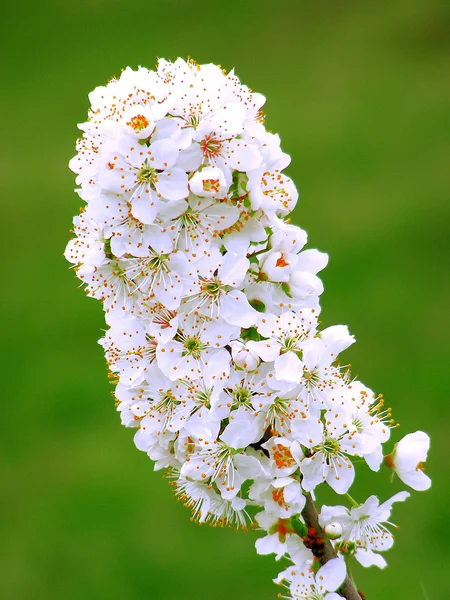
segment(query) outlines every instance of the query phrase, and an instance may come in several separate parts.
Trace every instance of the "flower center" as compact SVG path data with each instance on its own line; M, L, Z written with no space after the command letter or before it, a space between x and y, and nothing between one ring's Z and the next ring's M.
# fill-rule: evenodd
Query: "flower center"
M148 127L149 123L145 116L141 115L137 115L133 117L132 117L129 122L125 123L129 126L133 128L135 132L138 132Z
M160 393L160 398L158 403L155 410L170 410L180 403L180 401L176 400L171 390L170 389L164 391Z
M275 267L285 267L289 265L289 263L282 255L281 257L277 259Z
M195 337L186 338L184 341L184 347L186 351L186 354L190 354L192 356L196 359L200 359L201 353L205 347L201 341L198 337L194 336Z
M285 543L286 535L288 534L295 533L295 530L293 528L289 519L285 519L279 518L277 522L269 529L269 534L277 533L279 539L281 543Z
M201 143L200 146L201 150L205 157L212 158L220 154L221 148L222 150L222 145L221 141L209 135L207 135Z
M291 336L285 335L284 339L280 340L283 345L281 349L281 353L285 353L289 351L299 351L298 345L300 340L301 340L301 335L297 334Z
M281 489L276 489L272 491L272 497L275 502L281 507L286 506L286 503L284 497L284 492L283 488L279 488Z
M294 465L296 461L293 457L289 449L281 444L277 444L272 447L273 454L273 458L278 468L288 468Z
M341 446L338 440L334 438L326 438L322 444L317 448L325 454L330 456L335 455L340 453Z
M311 389L317 386L320 382L320 377L317 371L317 370L308 371L306 368L303 373L304 384L309 388L307 389Z
M139 171L138 178L139 182L144 183L150 183L150 184L154 183L157 179L157 174L156 170L146 166Z
M158 271L162 269L166 271L168 271L167 265L165 263L169 256L168 254L164 254L160 255L156 255L149 259L147 264L149 268L155 271Z
M220 189L220 180L218 179L206 179L204 180L203 181L203 190L207 192L211 192L218 193Z
M233 395L233 399L235 403L239 405L250 406L251 404L251 399L253 395L247 388L241 387L237 387L234 391Z
M201 285L201 292L205 295L211 297L217 297L221 292L221 287L222 285L219 279L215 278L210 280L202 280Z

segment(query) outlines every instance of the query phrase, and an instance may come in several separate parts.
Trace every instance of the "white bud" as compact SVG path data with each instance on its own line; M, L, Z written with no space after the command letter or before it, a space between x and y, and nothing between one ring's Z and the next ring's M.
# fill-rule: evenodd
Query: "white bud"
M308 298L320 295L323 291L323 285L321 281L317 276L307 272L301 272L297 271L292 273L289 281L290 291L295 298L302 299L308 299Z
M274 224L274 232L270 239L270 244L273 249L281 252L285 252L295 254L301 251L307 241L307 235L305 231L294 225L288 224L278 220Z
M338 539L342 534L342 527L339 523L335 522L333 522L326 525L324 530L328 538L332 540Z
M291 274L294 256L286 252L270 251L262 256L260 263L261 272L265 274L270 281L275 282L288 282Z
M190 190L196 195L200 197L215 197L220 198L226 196L229 186L221 169L214 167L208 167L196 172L189 182Z
M388 462L393 468L401 480L415 490L422 491L428 489L431 485L431 479L423 472L423 464L426 460L430 442L429 436L425 433L421 431L408 434L397 443L392 456Z
M252 371L256 369L260 362L258 355L245 344L239 341L235 341L232 346L232 357L235 364L239 367L243 369L248 371Z

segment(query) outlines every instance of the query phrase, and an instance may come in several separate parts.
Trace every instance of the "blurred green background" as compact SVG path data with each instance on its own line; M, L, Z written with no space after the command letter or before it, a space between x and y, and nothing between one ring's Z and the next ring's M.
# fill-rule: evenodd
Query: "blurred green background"
M449 87L450 13L443 2L428 0L209 1L27 0L9 3L2 8L2 136L1 185L3 251L1 309L3 313L1 455L0 599L5 600L272 600L279 591L271 581L281 567L270 557L257 557L253 545L257 534L197 527L145 455L134 448L131 431L121 427L111 396L102 351L96 343L104 323L100 303L84 297L62 256L73 218L80 205L67 164L74 153L77 123L85 120L89 92L128 65L153 67L157 56L175 59L178 55L235 69L243 82L266 95L267 126L281 135L283 149L293 157L289 172L302 194L293 219L310 233L310 245L330 253L330 264L324 273L323 322L348 324L359 342L344 355L363 382L384 395L401 426L392 439L421 428L433 435L427 470L434 486L394 508L393 521L401 526L385 571L356 569L357 583L368 599L444 600L450 597L450 583L445 577L449 556L448 442L450 437L448 383L448 297ZM376 492L383 500L404 487L397 481L390 485L385 470L374 477L363 467L351 492L359 501Z

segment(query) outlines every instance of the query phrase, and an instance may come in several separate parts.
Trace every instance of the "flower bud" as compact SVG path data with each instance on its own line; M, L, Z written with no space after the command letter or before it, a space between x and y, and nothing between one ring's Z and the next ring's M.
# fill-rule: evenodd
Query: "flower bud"
M342 534L342 526L337 522L334 522L327 524L324 529L325 532L328 538L332 540L338 539Z
M307 241L307 235L305 231L296 226L282 222L282 224L276 227L275 230L270 239L270 244L272 249L282 252L297 254L304 247Z
M425 433L421 431L408 434L397 443L393 453L387 457L386 464L392 467L402 481L414 489L420 491L428 489L431 485L431 479L423 472L423 464L426 460L430 442L429 436Z
M247 371L251 371L255 370L258 366L260 362L258 355L245 344L241 342L237 341L232 344L232 357L235 364L239 367Z
M292 273L289 282L291 292L294 297L300 299L307 299L311 297L320 295L323 291L323 285L321 281L317 276L307 272L301 272L297 271Z
M229 186L221 169L214 167L208 167L196 172L189 182L190 190L196 195L200 197L216 197L218 198L226 196Z
M268 280L275 282L288 282L291 274L293 256L286 252L271 251L264 255L260 265L261 272L267 276Z

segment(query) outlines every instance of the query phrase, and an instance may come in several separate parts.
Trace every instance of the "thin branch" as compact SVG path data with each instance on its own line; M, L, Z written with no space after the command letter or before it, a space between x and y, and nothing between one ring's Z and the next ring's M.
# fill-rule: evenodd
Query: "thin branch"
M314 543L309 544L313 553L322 565L326 564L330 560L337 557L337 555L330 540L329 540L319 522L318 513L313 500L309 493L305 493L306 503L302 513L306 526L310 529L314 530ZM345 581L339 589L338 593L348 600L361 600L363 597L357 590L351 578L347 575Z

